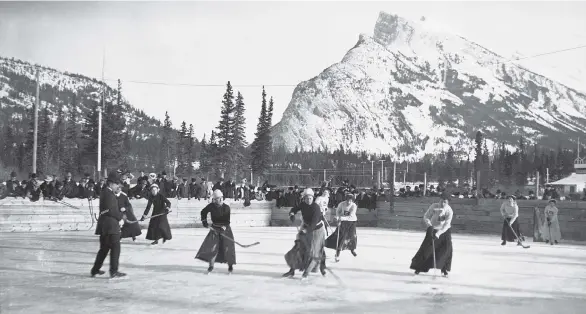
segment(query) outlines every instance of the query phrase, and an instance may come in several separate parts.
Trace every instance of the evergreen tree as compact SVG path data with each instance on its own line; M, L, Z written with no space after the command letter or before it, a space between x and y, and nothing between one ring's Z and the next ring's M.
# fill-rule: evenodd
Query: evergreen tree
M189 127L187 137L188 142L187 147L187 151L185 155L186 156L187 174L187 175L191 177L193 173L193 168L192 164L195 158L195 150L194 152L196 138L194 136L194 128L193 124L190 124Z
M97 163L98 142L99 120L99 114L98 110L99 106L98 102L93 101L89 103L90 110L84 118L83 126L81 131L84 142L84 146L83 157L84 161L88 162L92 165L96 165Z
M16 153L17 151L15 135L12 126L8 123L2 127L3 129L2 133L3 137L3 141L1 149L2 149L1 155L3 164L10 167L16 166Z
M52 170L50 166L51 158L52 151L49 146L49 142L51 137L51 133L52 123L47 106L45 106L39 118L38 133L38 172L45 174L49 173Z
M66 139L64 147L64 153L65 157L63 161L62 169L66 172L72 172L72 174L78 174L80 170L80 164L81 160L79 150L79 129L77 124L78 118L78 110L75 93L72 98L72 104L70 114L69 112L66 128Z
M455 155L454 148L450 146L446 155L446 177L447 182L449 185L453 185L454 183L455 166L456 166L455 158L454 153Z
M267 124L269 120L267 106L266 97L266 93L263 85L262 96L261 111L258 122L257 126L257 130L255 134L255 139L252 144L252 160L251 164L253 172L259 174L263 174L268 170L270 158L266 153L267 151L266 147L269 143L266 141L270 138L267 138Z
M228 81L225 92L223 96L221 112L221 117L217 129L218 130L216 137L218 144L218 165L222 173L230 172L229 166L235 150L233 146L234 130L233 131L234 123L234 114L235 108L233 90L230 81Z
M476 178L476 172L482 170L482 150L483 136L482 134L479 130L476 134L475 141L475 154L474 167L475 173L474 178Z
M238 91L235 104L234 113L232 136L231 140L233 149L233 154L231 160L231 164L237 169L239 170L241 176L245 169L247 169L246 162L244 155L245 149L247 145L245 137L245 130L246 120L244 115L245 113L245 107L244 100L242 94Z
M180 128L178 132L177 151L177 155L178 167L176 171L179 175L184 175L187 170L188 166L186 165L187 161L187 157L186 155L188 148L187 140L188 138L188 131L187 126L185 121L183 121Z
M172 123L168 114L166 111L165 115L165 119L163 123L163 130L160 155L159 160L159 165L160 171L164 170L173 165L174 159L174 153L173 148L175 147L172 135L173 130L172 129Z

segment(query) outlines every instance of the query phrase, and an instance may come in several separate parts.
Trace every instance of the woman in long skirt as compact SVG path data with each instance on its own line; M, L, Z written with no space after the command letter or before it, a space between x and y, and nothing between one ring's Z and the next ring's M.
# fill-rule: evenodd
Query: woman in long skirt
M501 245L506 245L506 242L518 242L518 246L519 244L517 237L521 237L521 234L518 221L519 213L519 209L515 197L511 195L507 200L502 203L500 210L502 216L504 220L503 222L501 238L502 242ZM517 236L516 238L515 233Z
M153 183L150 187L152 195L148 201L146 209L142 216L141 221L145 219L150 210L151 206L153 206L152 216L161 215L150 219L146 237L147 240L155 240L150 244L154 245L158 244L158 240L162 238L164 243L167 241L172 239L171 229L166 214L168 213L171 206L171 202L159 192L159 188L157 184Z
M551 199L546 207L544 211L545 215L545 220L542 227L542 233L545 243L551 243L551 245L558 244L561 239L561 232L559 224L558 215L558 210L556 206L556 199Z
M204 227L211 229L201 245L195 258L209 263L208 274L212 271L216 262L221 263L227 263L229 273L232 273L233 267L236 263L235 247L234 242L225 238L235 239L233 233L230 227L230 207L223 202L223 194L221 190L217 189L212 193L212 202L202 209L201 214L201 220ZM210 228L207 221L208 212L211 215L212 225Z
M449 205L448 195L443 195L440 202L432 204L428 209L424 216L424 221L427 226L426 235L418 251L412 259L410 269L415 270L416 275L422 272L426 273L433 268L441 270L443 276L447 276L451 269L453 250L451 234L451 223L453 216L453 211Z
M116 195L118 200L118 204L120 209L124 208L125 210L123 216L124 224L121 229L121 238L127 238L131 237L134 242L136 237L142 234L141 228L133 211L132 205L129 201L128 195L121 191L121 188L119 184Z
M319 205L313 202L314 198L314 193L312 189L308 188L303 193L303 202L297 206L292 208L289 214L292 222L294 222L296 213L301 211L303 223L300 231L303 235L299 235L307 244L304 256L303 274L302 279L308 278L309 273L317 265L319 265L322 276L326 276L326 268L325 243L326 235L322 213ZM295 268L291 268L288 272L283 275L283 277L293 277L295 273Z
M357 218L356 214L357 210L357 206L354 202L354 194L346 194L344 202L339 203L336 212L336 219L338 222L338 226L335 231L327 238L325 246L328 248L337 250L336 251L335 259L338 263L340 252L344 250L349 250L356 257L357 255L355 251L357 244L357 237L356 230Z

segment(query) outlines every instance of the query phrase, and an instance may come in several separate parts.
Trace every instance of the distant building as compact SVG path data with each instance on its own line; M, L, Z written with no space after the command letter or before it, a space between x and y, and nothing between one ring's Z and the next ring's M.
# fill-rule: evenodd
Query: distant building
M559 186L561 194L566 195L573 193L581 193L586 187L586 160L578 157L574 162L574 173L567 177L557 181L549 183L553 186Z

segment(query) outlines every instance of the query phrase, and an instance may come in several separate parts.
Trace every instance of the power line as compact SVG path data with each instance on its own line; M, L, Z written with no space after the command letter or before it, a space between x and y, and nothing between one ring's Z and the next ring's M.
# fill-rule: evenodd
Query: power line
M548 52L535 55L521 58L511 59L506 62L525 60L526 59L534 58L542 56L555 54L568 51L576 50L584 48L586 48L586 45L582 45L584 46L579 46L565 49Z
M144 84L151 85L175 86L196 87L222 87L222 88L226 87L226 84L206 84L184 83L178 83L156 82L148 81L126 80L120 80L121 82L126 83ZM234 87L291 87L295 87L298 85L286 84L248 84L238 85L231 85ZM112 79L106 78L105 81L118 81L118 79Z

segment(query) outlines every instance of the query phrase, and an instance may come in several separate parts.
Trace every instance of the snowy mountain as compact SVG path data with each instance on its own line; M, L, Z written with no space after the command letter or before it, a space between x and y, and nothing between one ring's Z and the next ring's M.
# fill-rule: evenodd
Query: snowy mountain
M29 128L30 115L28 111L35 101L36 87L35 71L39 69L41 107L39 111L39 118L42 109L47 108L51 119L55 122L59 107L63 108L65 116L72 110L74 98L77 106L80 130L86 116L101 98L102 83L95 79L46 67L33 65L19 60L0 57L0 128L10 127L14 134L16 143L23 143ZM128 155L136 155L151 159L157 156L159 147L161 122L157 119L147 116L144 112L133 107L126 101L122 101L122 111L126 119L126 131L129 136L131 150ZM114 101L117 96L116 90L107 85L106 90L106 101Z
M474 134L479 130L483 132L490 147L492 143L499 142L516 145L522 135L531 142L554 148L562 142L577 140L586 126L586 95L517 65L477 44L459 36L426 29L422 25L397 16L381 12L375 26L373 36L361 34L357 43L344 57L341 62L334 64L312 79L300 83L296 88L281 121L272 128L273 145L291 150L332 149L342 147L350 150L415 156L442 151L453 145L456 150L467 151L473 143Z

